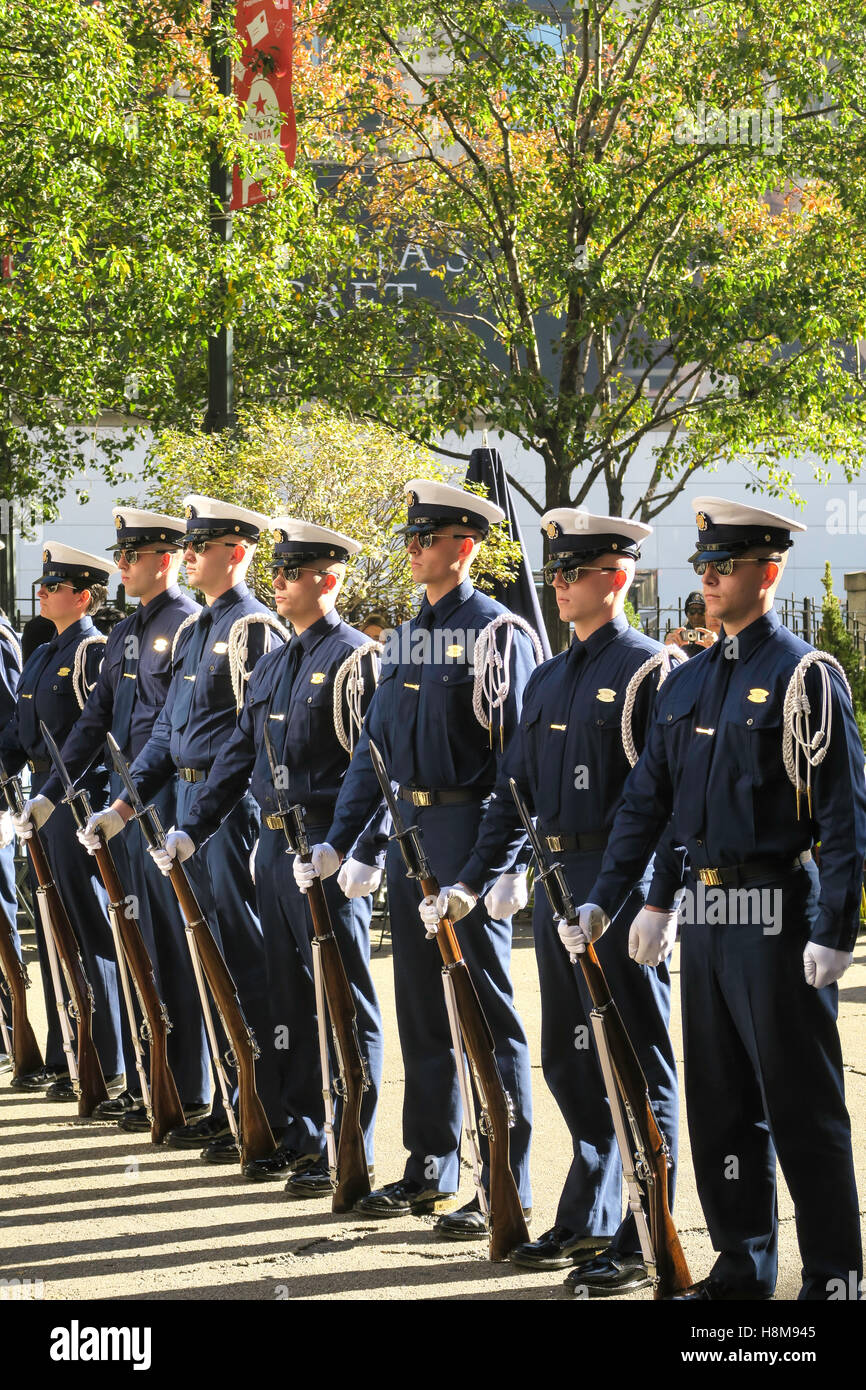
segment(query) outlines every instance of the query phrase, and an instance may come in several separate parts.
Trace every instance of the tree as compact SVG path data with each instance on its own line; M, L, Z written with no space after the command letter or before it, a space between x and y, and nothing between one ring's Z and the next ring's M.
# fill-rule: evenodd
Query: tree
M511 0L297 0L298 34L307 41L295 68L300 163L319 170L318 218L356 230L357 246L341 267L335 243L263 353L276 371L284 348L292 360L291 392L326 397L428 442L450 429L462 434L482 423L541 453L546 470L543 498L514 483L535 509L581 503L596 480L606 484L609 513L622 514L628 470L645 435L660 432L650 483L631 513L650 521L702 470L714 470L735 457L750 461L754 489L793 496L789 459L814 450L822 476L835 463L850 477L860 468L866 397L852 347L865 334L864 127L866 44L861 0L723 0L699 9L684 0L589 0L584 9ZM397 292L395 270L401 263L439 296Z
M396 624L414 612L419 602L402 541L393 532L406 518L403 484L412 477L441 479L451 470L427 450L400 437L387 427L356 421L320 405L295 412L274 406L243 410L239 430L206 435L198 431L165 430L155 442L148 472L147 506L179 516L183 497L190 492L230 498L272 517L288 514L334 529L362 543L362 552L349 568L340 599L340 611L350 622L361 623L374 611ZM473 571L473 581L481 587L510 577L521 554L503 526L493 527ZM254 560L251 581L262 601L272 601L269 538L265 537Z
M846 626L842 616L840 599L834 592L831 566L828 560L822 582L825 592L821 621L817 634L817 646L835 656L844 669L851 689L854 711L862 741L866 742L866 674L862 659Z
M0 0L0 395L0 488L6 497L41 494L48 512L76 466L82 436L67 427L109 411L131 428L200 423L206 399L206 337L257 305L279 314L279 297L287 285L284 248L291 240L302 268L306 235L317 237L314 219L304 218L303 180L288 173L278 155L255 157L273 197L234 216L234 240L226 247L211 237L208 173L212 154L250 169L253 157L235 101L219 97L208 67L208 6L189 0ZM114 461L119 463L129 436L115 441Z

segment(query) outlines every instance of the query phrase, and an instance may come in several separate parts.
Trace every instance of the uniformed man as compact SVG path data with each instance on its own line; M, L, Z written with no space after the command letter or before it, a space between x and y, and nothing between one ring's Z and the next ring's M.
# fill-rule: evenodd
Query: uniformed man
M263 514L217 499L192 494L184 499L186 522L183 553L188 585L204 595L207 607L188 618L175 635L172 678L165 702L149 739L131 767L140 796L145 803L177 775L176 819L182 824L203 791L210 766L235 729L248 676L263 653L285 640L285 630L273 613L252 594L244 581L262 530L271 524ZM263 943L249 861L259 833L259 812L251 797L246 793L189 868L193 888L235 982L244 1013L258 1040L267 1037L268 1021ZM209 1162L237 1161L238 1155L220 1094L216 1095L211 1114L171 1132L165 1141L172 1147L202 1147ZM120 831L133 814L124 794L102 815L93 817L87 828L91 833L98 825L108 837Z
M660 692L643 756L628 779L601 870L574 927L561 927L564 944L573 950L597 935L620 905L660 836L687 849L681 961L687 1112L697 1185L717 1259L710 1274L687 1298L713 1300L770 1298L775 1287L777 1264L776 1154L792 1197L803 1266L801 1300L858 1298L861 1272L860 1221L836 1020L839 980L853 957L866 841L866 795L863 752L841 669L782 626L772 604L793 534L806 528L773 512L712 497L697 497L698 544L691 561L702 578L708 613L723 622L719 642L672 673ZM633 928L648 940L662 936L679 878L664 865ZM820 841L820 870L813 854Z
M641 743L662 668L660 645L630 626L623 610L642 542L652 531L645 524L559 507L541 518L550 551L543 576L555 589L560 618L575 625L572 645L533 673L526 688L519 730L503 760L495 793L479 829L475 847L458 874L458 886L480 896L495 877L495 866L520 824L508 779L515 778L554 860L562 864L575 901L581 901L596 876L630 763L624 747L622 720L629 691L628 739ZM563 951L545 893L535 894L534 933L542 1002L542 1068L573 1138L573 1156L552 1229L510 1254L516 1265L550 1270L576 1265L574 1280L592 1297L636 1289L649 1283L633 1218L622 1218L622 1172L603 1080L591 1038L589 1015L592 1006L582 974ZM656 1118L676 1158L678 1104L675 1059L669 1034L670 982L667 961L677 926L673 914L662 948L648 950L627 931L644 898L649 879L637 879L599 954L611 992L644 1068ZM436 903L425 899L420 910L423 921L435 924Z
M324 1114L317 1034L309 907L294 881L265 742L267 728L283 786L284 805L302 804L310 843L322 838L330 824L338 792L350 762L349 739L353 718L359 723L375 689L376 673L372 644L340 619L335 609L349 558L361 549L359 543L337 532L295 518L281 517L274 522L274 591L278 614L291 623L295 634L288 644L262 658L252 675L238 726L214 763L201 796L168 839L164 853L154 857L168 867L176 854L182 861L210 839L250 784L264 819L254 866L265 945L272 1029L282 1029L287 1046L272 1049L279 1077L279 1109L267 1116L281 1144L274 1156L253 1161L244 1169L248 1178L288 1178L286 1190L292 1196L318 1196L332 1192L325 1147ZM355 1002L360 1046L371 1080L360 1108L369 1164L373 1163L373 1125L380 1086L383 1048L380 1011L369 967L369 935L373 893L382 877L371 835L325 886L330 915ZM335 689L343 726L335 727Z
M688 656L692 656L712 645L718 638L719 621L715 618L707 619L705 601L701 591L691 591L684 603L685 624L667 633L664 639L666 645L676 645Z
M73 782L103 748L107 732L111 732L129 762L134 759L147 742L166 700L171 674L172 643L179 626L200 608L177 584L185 533L185 521L161 513L119 506L112 510L115 538L112 550L127 597L139 600L138 607L111 631L97 682L61 751ZM143 836L137 829L111 846L122 884L137 902L139 926L153 966L156 985L172 1024L168 1037L168 1057L187 1119L207 1114L210 1100L210 1072L197 990L184 934L184 925L173 891L147 855ZM140 1094L126 1013L122 1017L127 1091L97 1107L100 1117L116 1116L122 1129L135 1132L151 1128ZM174 821L175 785L169 780L155 797L155 805L165 826ZM52 804L63 796L63 786L53 770L41 790ZM112 770L111 793L120 794L120 777Z
M534 664L532 641L502 605L475 590L468 575L491 523L503 520L502 510L476 495L444 484L415 479L407 484L408 520L404 532L414 580L426 589L419 616L390 635L378 684L325 841L314 849L312 867L295 861L296 880L303 890L314 873L329 876L382 803L381 792L369 755L368 738L375 740L404 805L407 822L420 825L432 867L444 884L453 882L467 843L472 843L496 776L497 759L516 728L524 685ZM407 879L397 845L391 844L386 862L398 1022L405 1072L403 1135L409 1154L403 1177L361 1199L359 1209L378 1217L428 1213L453 1206L459 1185L461 1103L441 980L439 952L418 926L416 884ZM511 1133L511 1162L524 1208L530 1208L529 1154L531 1119L530 1067L525 1034L514 1007L510 967L512 881L498 895L498 917L491 920L482 904L474 905L460 929L460 943L495 1041L497 1063L516 1112ZM482 630L488 630L490 666L473 671L474 644ZM485 709L482 681L499 662L499 684ZM497 867L503 872L513 867L522 835ZM478 1220L475 1202L463 1216L472 1235Z
M109 1092L122 1091L124 1072L116 959L107 910L107 895L90 859L77 843L71 809L62 805L53 816L53 803L39 794L53 767L39 727L43 720L57 743L62 745L95 684L106 643L91 618L107 596L107 583L117 567L108 560L50 540L44 551L38 596L42 615L54 624L56 637L36 649L25 665L18 688L18 707L0 734L0 759L9 775L16 773L27 763L31 771L31 797L13 820L18 835L26 840L35 828L42 829L42 840L81 953L94 998L93 1036ZM76 1097L64 1056L61 1035L39 914L35 915L48 1023L44 1078L55 1077L45 1093L50 1100L71 1101ZM97 806L106 804L109 774L101 756L81 782Z

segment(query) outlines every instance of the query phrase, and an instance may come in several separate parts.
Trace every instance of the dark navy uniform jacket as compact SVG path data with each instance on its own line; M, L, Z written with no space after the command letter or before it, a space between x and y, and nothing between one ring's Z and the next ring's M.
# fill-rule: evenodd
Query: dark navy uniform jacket
M75 781L101 749L107 732L113 732L128 760L132 760L143 747L164 704L171 677L171 648L176 630L189 614L199 611L199 605L174 584L145 605L141 605L112 629L104 649L105 655L97 683L61 751L71 778ZM128 729L120 730L117 712L122 684L129 681L135 686ZM63 794L62 783L53 771L42 791L56 804Z
M0 618L0 730L4 727L15 711L17 690L22 668L17 639L13 641L14 635L12 628L4 620Z
M208 770L237 726L237 708L229 669L228 642L232 625L247 614L275 614L255 598L243 582L220 595L209 608L210 622L202 656L197 660L196 621L181 634L173 665L172 678L164 706L149 740L134 762L135 781L142 799L147 801L180 767ZM251 670L263 653L268 631L271 643L282 641L278 632L259 621L249 626L247 670ZM193 686L190 707L185 709L188 681Z
M279 812L264 740L264 730L267 725L277 764L285 769L287 805L302 804L309 824L328 824L350 760L334 730L334 678L350 653L370 640L330 611L280 649L263 656L252 673L237 726L213 764L206 786L181 828L199 845L213 835L252 780L251 791L265 816ZM361 701L362 712L368 707L376 685L371 656L364 659L364 689ZM283 680L288 665L300 660L291 685L287 710ZM360 854L364 863L373 864L378 845L369 849L370 858ZM348 718L344 700L344 719L348 728Z
M85 638L102 636L89 616L73 623L50 642L37 648L25 664L17 690L18 700L17 707L0 735L0 756L9 775L17 773L28 759L50 759L40 729L40 721L44 721L58 744L62 744L81 713L72 683L76 651ZM87 685L92 686L96 680L105 649L104 641L88 645L84 660L84 672ZM102 755L93 766L96 772L104 768L105 759Z
M782 713L787 684L799 660L813 649L785 628L772 610L739 633L736 649L722 631L719 642L672 673L659 693L645 751L628 779L600 873L589 897L613 915L671 817L671 841L686 846L692 868L725 867L763 859L789 863L820 840L820 912L811 939L830 948L850 950L856 937L866 839L866 787L863 751L850 703L836 672L829 670L832 699L832 734L826 759L812 770L812 819L802 792L798 819L795 791L785 771L782 753ZM680 881L667 862L655 872L648 900L655 907L669 907ZM805 676L813 732L821 711L821 679L813 664ZM715 714L721 683L727 683L720 712ZM737 660L724 656L727 649L738 651Z
M660 644L631 627L623 614L594 631L584 643L575 636L569 649L544 663L533 673L525 690L519 732L508 749L474 849L458 878L479 894L496 878L494 866L499 862L503 846L519 830L520 822L508 781L513 776L537 821L540 834L600 835L609 833L630 765L622 746L621 722L628 681L650 656L663 649ZM645 677L638 688L632 719L633 736L638 750L642 747L659 675L658 667Z
M499 750L498 714L494 714L494 737L481 727L473 711L474 670L471 665L475 640L482 630L507 609L478 590L467 579L432 606L425 600L417 617L397 630L387 642L377 689L368 711L361 737L343 785L328 839L335 849L344 854L381 803L381 791L369 756L368 741L372 737L382 754L391 779L401 785L426 789L470 788L477 791L479 800L488 797L495 783ZM531 642L524 632L516 630L511 653L510 690L503 712L503 737L506 748L517 727L524 688L535 663ZM505 853L499 873L511 868L524 837L516 835Z

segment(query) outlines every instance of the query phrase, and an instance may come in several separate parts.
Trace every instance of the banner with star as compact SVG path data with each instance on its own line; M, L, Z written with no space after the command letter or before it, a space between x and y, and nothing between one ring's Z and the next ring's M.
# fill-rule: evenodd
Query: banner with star
M251 143L262 148L280 147L289 167L293 165L296 148L296 130L292 98L292 0L237 0L236 30L243 47L240 60L234 66L234 91L244 111L245 128ZM255 168L242 178L240 169L234 166L231 210L235 211L261 201L266 197L255 177Z

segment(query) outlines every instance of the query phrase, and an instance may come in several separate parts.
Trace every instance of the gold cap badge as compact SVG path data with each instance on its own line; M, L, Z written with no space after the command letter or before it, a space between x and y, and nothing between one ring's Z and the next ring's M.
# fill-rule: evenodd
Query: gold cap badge
M122 516L118 515L115 520L116 529L120 530L124 524L124 520Z
M696 515L696 520L698 528L701 531L706 530L709 524L709 518L705 512L699 511Z
M559 525L556 521L552 521L547 524L546 531L547 535L551 539L555 538L561 534L561 529Z

